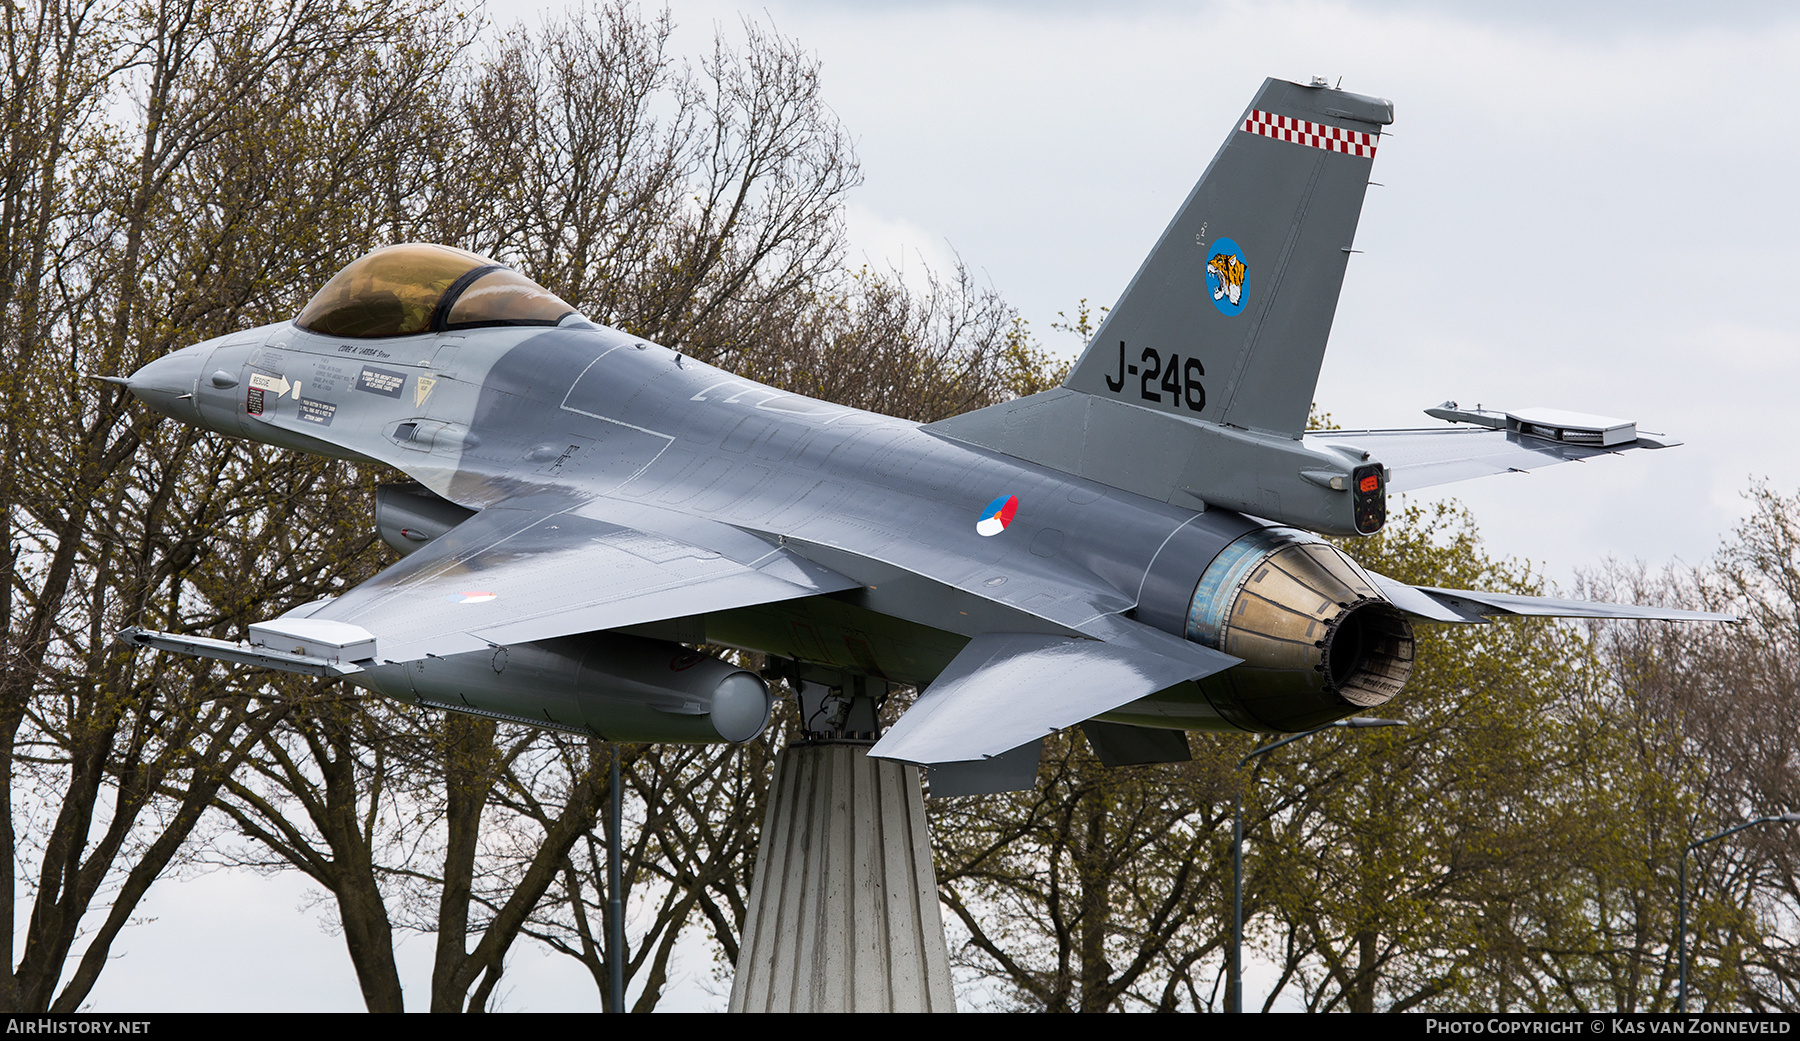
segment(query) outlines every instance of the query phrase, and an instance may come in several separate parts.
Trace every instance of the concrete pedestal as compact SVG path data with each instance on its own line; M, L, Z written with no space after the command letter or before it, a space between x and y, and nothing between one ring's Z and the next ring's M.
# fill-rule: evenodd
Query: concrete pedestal
M734 1012L954 1012L954 998L917 767L867 758L865 745L815 744L792 747L780 753L757 860L729 1008Z

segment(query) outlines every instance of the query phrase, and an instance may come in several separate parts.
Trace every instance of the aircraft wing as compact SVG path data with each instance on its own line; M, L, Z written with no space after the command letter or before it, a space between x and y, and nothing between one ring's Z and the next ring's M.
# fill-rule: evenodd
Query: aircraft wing
M325 658L316 641L340 647L348 636L374 641L356 660L406 661L630 625L853 588L857 583L730 525L650 509L638 527L585 515L588 505L555 512L496 506L486 509L344 595L251 627L251 643Z
M1629 421L1550 409L1527 409L1514 412L1459 408L1453 401L1426 411L1428 415L1470 425L1420 429L1315 431L1303 435L1308 446L1345 448L1367 452L1389 470L1388 491L1410 491L1498 473L1527 472L1540 467L1636 449L1674 447L1682 442L1664 436L1641 432Z
M1036 633L991 633L974 637L870 752L872 756L928 765L992 759L1051 733L1182 682L1219 672L1239 663L1235 657L1171 637L1128 619L1112 616L1105 639L1087 639Z
M1370 573L1377 585L1398 608L1410 615L1428 621L1455 623L1483 622L1493 617L1516 616L1634 620L1701 621L1738 621L1733 615L1668 608L1563 599L1558 598L1414 586L1379 574Z

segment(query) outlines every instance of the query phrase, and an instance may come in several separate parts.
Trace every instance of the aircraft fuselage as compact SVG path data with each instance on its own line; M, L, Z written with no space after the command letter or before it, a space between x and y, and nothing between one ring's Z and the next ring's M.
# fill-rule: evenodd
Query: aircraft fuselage
M828 597L728 611L645 630L718 642L907 684L927 684L971 636L996 631L1079 635L1083 624L1137 603L1153 562L1179 529L1200 529L1213 551L1255 526L1234 512L1188 510L927 433L913 423L772 389L621 332L574 319L555 329L484 329L373 340L326 337L283 323L198 344L157 361L134 377L134 392L180 419L264 443L393 466L452 502L477 511L499 501L548 508L603 498L641 508L719 521L757 534L858 581L860 588ZM1114 717L1187 728L1228 725L1188 683L1169 705L1133 704ZM1017 508L991 536L977 529L989 504L1017 497ZM1211 553L1178 570L1204 570Z

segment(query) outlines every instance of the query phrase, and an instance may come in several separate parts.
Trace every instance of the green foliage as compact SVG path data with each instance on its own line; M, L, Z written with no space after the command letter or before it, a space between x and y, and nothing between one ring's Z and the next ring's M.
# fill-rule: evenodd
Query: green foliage
M1744 726L1713 738L1677 705L1699 707L1685 691L1730 660L1727 633L1651 624L1594 628L1518 620L1473 626L1418 627L1417 666L1406 691L1381 711L1407 720L1404 728L1324 731L1238 766L1254 741L1225 735L1193 735L1194 763L1105 770L1069 735L1048 744L1039 791L1000 798L953 800L933 806L942 894L968 938L960 963L966 979L997 983L1003 1006L1035 1009L1218 1008L1229 925L1231 792L1241 790L1246 808L1247 942L1280 973L1263 1006L1335 1010L1667 1010L1675 1003L1675 872L1683 845L1714 820L1725 826L1747 805L1786 806L1720 779L1720 775L1759 776L1729 765L1728 748L1745 742ZM1789 1007L1792 885L1787 862L1763 845L1701 848L1693 864L1694 1007ZM1450 504L1403 510L1382 534L1344 546L1366 567L1412 584L1542 593L1528 568L1487 555L1466 512ZM1780 517L1800 515L1800 504L1770 499L1726 560L1756 559L1767 583L1740 572L1737 589L1784 589L1773 560L1800 562ZM1788 763L1786 726L1763 736L1763 763ZM1655 601L1654 582L1617 596ZM1664 588L1660 596L1691 600L1692 590Z
M1110 309L1102 306L1097 314L1091 309L1087 298L1082 298L1077 304L1075 316L1071 318L1064 312L1058 312L1058 321L1052 324L1052 329L1072 334L1078 338L1080 348L1085 349L1091 342L1097 330L1096 319L1104 316Z
M940 896L969 938L959 961L966 974L1000 983L1005 1007L1044 1011L1169 1010L1204 1007L1202 976L1221 950L1219 877L1229 878L1229 850L1218 838L1230 835L1229 755L1201 754L1191 763L1124 769L1105 768L1089 753L1078 734L1070 732L1047 739L1037 790L1001 796L934 801L931 810ZM1225 750L1209 741L1208 753Z
M1275 837L1268 850L1276 928L1309 1008L1371 1011L1376 1008L1455 1007L1516 1000L1500 992L1476 996L1493 969L1504 971L1521 912L1516 904L1532 892L1572 827L1580 832L1581 810L1555 799L1581 736L1566 703L1587 681L1583 641L1565 627L1503 623L1420 633L1414 675L1403 696L1383 709L1407 719L1407 728L1331 735L1272 759L1259 789L1278 794L1260 808ZM1380 535L1345 546L1364 566L1409 583L1530 593L1535 585L1523 570L1485 557L1467 515L1442 505L1430 513L1408 509Z

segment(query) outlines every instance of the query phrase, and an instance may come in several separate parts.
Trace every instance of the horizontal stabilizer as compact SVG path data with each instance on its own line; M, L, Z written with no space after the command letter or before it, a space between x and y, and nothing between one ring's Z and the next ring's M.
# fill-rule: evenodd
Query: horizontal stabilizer
M1338 430L1307 432L1304 439L1309 447L1367 455L1388 469L1387 491L1406 492L1499 473L1526 472L1546 466L1643 448L1657 449L1681 445L1680 440L1639 430L1633 421L1554 409L1532 408L1508 412L1462 407L1450 401L1424 411L1429 415L1466 426L1380 430Z
M1650 448L1672 447L1682 443L1662 435L1639 431L1634 421L1564 410L1540 407L1504 412L1479 408L1467 409L1447 400L1442 405L1424 410L1426 414L1446 421L1467 423L1522 434L1538 439L1565 443L1597 445L1605 447L1620 446L1637 441Z
M1628 605L1511 594L1479 592L1418 586L1419 591L1453 610L1487 616L1517 616L1641 620L1737 622L1737 617L1727 614L1635 605Z
M1509 616L1639 620L1737 622L1737 617L1727 614L1659 607L1618 604L1547 597L1414 586L1371 572L1380 589L1400 610L1423 620L1452 623L1484 622L1491 618Z
M1232 667L1239 659L1190 644L1207 657L1169 657L1126 644L1031 633L998 633L975 636L870 752L873 756L926 765L993 758L1029 742L1174 685Z

